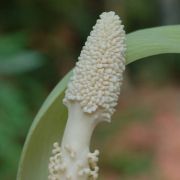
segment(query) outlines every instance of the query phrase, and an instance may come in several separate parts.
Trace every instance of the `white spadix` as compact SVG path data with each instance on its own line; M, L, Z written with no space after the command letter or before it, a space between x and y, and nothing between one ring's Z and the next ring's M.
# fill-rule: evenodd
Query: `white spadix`
M124 55L126 47L125 46L125 33L119 17L113 12L105 12L100 15L100 19L98 19L96 24L90 34L82 50L75 67L65 94L64 103L68 109L68 118L61 145L61 148L58 143L55 143L52 151L52 157L50 157L49 168L49 180L78 180L97 179L99 169L97 165L99 151L95 150L93 154L89 152L90 139L94 129L99 122L104 121L110 121L112 115L115 110L120 92L120 88L122 81L122 75L125 68L125 59Z

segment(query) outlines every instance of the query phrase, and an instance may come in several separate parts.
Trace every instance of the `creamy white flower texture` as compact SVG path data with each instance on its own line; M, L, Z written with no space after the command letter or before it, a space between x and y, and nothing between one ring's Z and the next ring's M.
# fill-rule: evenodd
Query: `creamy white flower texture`
M93 180L95 180L98 178L98 174L99 168L97 165L99 152L98 150L95 150L94 153L90 153L90 151L87 155L88 164L89 168L86 167L85 168L83 163L80 162L82 161L77 162L77 170L78 179L77 178L77 177L73 177L73 175L69 174L67 174L67 164L63 162L62 152L61 148L57 142L53 144L52 156L50 157L49 170L49 174L48 179L51 180L73 180L86 179L86 177L88 177ZM66 145L65 149L71 159L74 160L76 159L76 154L71 147L67 146Z
M49 166L49 180L85 180L90 179L94 180L98 178L98 173L99 169L97 165L98 159L99 151L95 149L94 153L89 152L90 140L94 129L99 122L105 120L110 121L115 107L117 104L118 98L120 91L120 87L122 80L122 74L125 68L125 60L124 55L126 47L125 46L125 33L119 17L113 12L106 13L102 13L100 17L89 36L82 50L78 61L74 70L74 73L68 85L63 102L68 106L68 118L62 141L61 146L56 142L54 145L50 159Z
M120 87L122 79L122 74L125 69L125 62L124 53L126 48L125 45L125 33L123 29L124 25L121 25L121 21L117 15L113 12L106 13L102 13L100 17L90 34L85 45L82 50L75 68L73 72L74 73L71 79L65 94L64 103L68 105L68 101L79 101L84 112L90 114L99 110L101 112L99 119L110 121L112 115L114 111L114 108L117 104L118 98L120 91Z

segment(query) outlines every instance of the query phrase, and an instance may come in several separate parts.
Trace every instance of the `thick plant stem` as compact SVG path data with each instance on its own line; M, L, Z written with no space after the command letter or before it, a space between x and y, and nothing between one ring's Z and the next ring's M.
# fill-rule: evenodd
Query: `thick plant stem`
M67 165L67 174L73 178L71 179L77 180L75 179L80 180L80 179L84 180L88 179L88 177L92 175L88 173L87 172L91 169L88 157L88 155L90 155L89 151L90 141L92 134L97 122L94 120L92 115L85 114L82 110L79 104L80 103L73 103L68 107L69 115L62 142L62 154L64 155L63 159Z
M54 171L58 171L58 177L62 180L72 179L73 180L86 180L90 178L93 179L97 179L98 175L98 168L96 164L98 160L99 151L97 150L93 153L89 152L90 141L93 131L96 126L98 122L94 116L84 113L80 107L79 103L72 103L68 105L69 115L64 133L63 140L62 139L61 149L55 142L55 147L53 151L56 151L55 156L50 158L57 156L57 152L59 152L59 157L55 159L57 159L57 166L53 158L49 168L51 173L52 170L52 175L55 174ZM52 177L50 174L50 180Z
M79 104L80 103L73 103L69 105L68 106L68 113L69 115L63 138L62 142L62 146L64 146L68 144L71 144L75 149L77 151L84 149L85 147L89 148L90 140L92 133L97 123L97 121L95 121L94 116L86 114L83 112Z

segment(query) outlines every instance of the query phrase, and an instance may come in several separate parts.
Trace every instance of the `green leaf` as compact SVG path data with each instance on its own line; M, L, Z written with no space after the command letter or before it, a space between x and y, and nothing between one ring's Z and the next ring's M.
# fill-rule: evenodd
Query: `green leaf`
M68 80L72 73L72 71L67 74L63 80L58 83L58 84L46 100L39 111L31 127L26 140L21 157L17 179L20 180L47 180L48 170L48 161L53 142L60 141L63 131L67 116L67 111L62 103L62 99L64 96L64 91L66 87ZM126 55L127 63L128 64L136 60L149 56L165 53L180 53L180 24L175 26L169 26L147 29L134 32L127 35L127 51Z
M171 26L165 26L140 30L131 33L127 35L127 51L126 56L127 60L127 64L140 59L146 57L159 54L168 53L180 53L180 25L173 25Z
M18 178L16 179L29 180L33 180L31 179L38 180L43 180L47 179L48 158L50 154L52 143L59 140L62 136L63 130L67 116L67 111L62 103L62 99L64 95L64 90L71 74L72 73L68 73L64 78L54 89L48 97L39 111L32 125L27 137L23 150L21 160L19 167Z

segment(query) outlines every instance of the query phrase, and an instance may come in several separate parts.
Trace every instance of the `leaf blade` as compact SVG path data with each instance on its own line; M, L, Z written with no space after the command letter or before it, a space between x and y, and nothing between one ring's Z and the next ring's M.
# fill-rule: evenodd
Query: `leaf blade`
M20 162L19 167L17 178L19 180L46 180L48 172L48 160L53 142L58 141L61 137L67 116L67 112L65 108L62 103L65 88L68 81L72 73L72 70L58 84L48 97L37 114L28 134L23 150ZM180 53L180 34L180 24L175 26L169 26L153 28L138 31L131 33L127 35L127 50L126 54L127 64L145 57L165 53Z
M130 33L127 36L127 42L126 40L127 46L127 50L126 54L127 64L128 64L132 62L143 58L146 57L159 54L168 53L180 53L180 25L173 25L171 26L165 26L140 30Z

